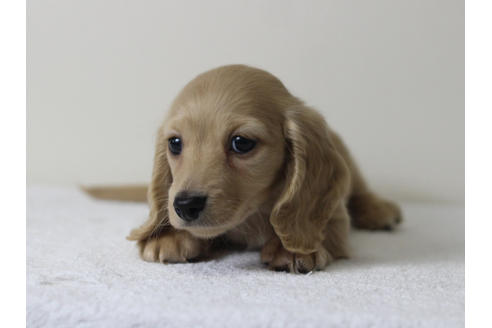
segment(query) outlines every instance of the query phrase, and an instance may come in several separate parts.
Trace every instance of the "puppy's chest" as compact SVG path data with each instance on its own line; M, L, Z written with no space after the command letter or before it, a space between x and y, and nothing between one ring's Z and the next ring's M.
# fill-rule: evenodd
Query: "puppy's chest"
M258 249L262 247L274 234L273 228L269 222L268 216L259 214L256 214L251 216L244 222L226 233L225 236L227 240L245 247L250 250Z

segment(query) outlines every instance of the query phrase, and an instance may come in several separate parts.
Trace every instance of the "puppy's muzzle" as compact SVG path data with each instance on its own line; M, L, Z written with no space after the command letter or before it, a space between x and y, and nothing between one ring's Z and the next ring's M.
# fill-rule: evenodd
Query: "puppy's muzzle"
M173 204L174 208L178 216L182 219L189 222L196 220L205 207L206 206L207 196L199 195L192 196L185 192L181 192L176 195Z

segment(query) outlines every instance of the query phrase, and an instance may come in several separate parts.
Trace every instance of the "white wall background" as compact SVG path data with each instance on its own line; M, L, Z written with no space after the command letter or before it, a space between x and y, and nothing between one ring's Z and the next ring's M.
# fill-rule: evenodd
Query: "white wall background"
M464 3L456 0L288 1L215 1L29 0L28 5L28 184L108 184L146 182L150 179L155 132L170 102L184 84L200 72L223 64L243 63L264 68L278 76L292 92L320 110L333 128L342 135L374 188L396 199L464 202Z

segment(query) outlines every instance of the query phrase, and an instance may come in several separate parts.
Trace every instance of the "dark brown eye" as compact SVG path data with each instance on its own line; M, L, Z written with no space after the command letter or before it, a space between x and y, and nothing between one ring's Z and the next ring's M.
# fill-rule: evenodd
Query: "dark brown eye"
M250 151L255 147L256 143L254 140L249 139L239 136L233 136L231 140L231 148L235 153L242 154L246 153Z
M178 137L172 137L168 139L168 143L170 152L175 155L179 155L181 153L182 149L182 142L180 138Z

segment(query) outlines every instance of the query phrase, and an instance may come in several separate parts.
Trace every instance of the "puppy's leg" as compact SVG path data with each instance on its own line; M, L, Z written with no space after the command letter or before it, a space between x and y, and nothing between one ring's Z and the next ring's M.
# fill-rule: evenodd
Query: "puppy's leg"
M370 192L364 192L366 193L350 195L348 206L354 227L362 229L379 230L392 230L397 224L401 222L401 211L397 205L389 201L382 199Z
M283 247L279 238L275 234L264 246L261 253L261 259L262 263L267 264L270 269L277 271L285 271L295 273L306 273L315 270L320 270L324 268L335 259L348 257L347 247L349 227L349 217L345 206L341 205L335 212L329 221L326 230L326 237L321 247L316 252L309 254L299 254L290 252Z
M350 228L350 218L345 205L340 205L337 209L328 223L326 227L325 235L326 235L325 239L323 242L324 246L334 259L343 258L349 258L348 247L348 236Z
M176 263L185 262L205 256L209 248L208 241L196 238L188 232L180 230L170 229L159 236L147 239L148 240L139 241L140 255L146 261L168 263Z
M279 238L275 234L264 246L261 252L261 262L268 265L271 270L278 271L285 271L293 273L307 273L317 269L319 270L327 266L333 259L326 249L322 247L314 253L310 254L298 254L290 252L283 247Z
M380 198L371 192L355 162L341 139L336 134L332 132L332 138L338 152L341 154L349 168L351 176L351 191L348 203L348 207L349 213L352 219L352 223L356 228L376 230L391 230L396 225L401 222L402 218L401 211L397 205L389 201Z

